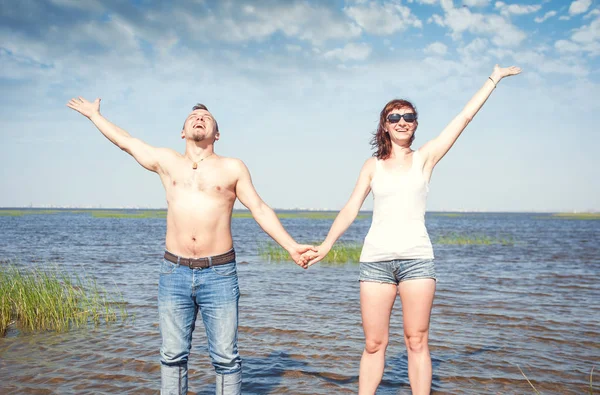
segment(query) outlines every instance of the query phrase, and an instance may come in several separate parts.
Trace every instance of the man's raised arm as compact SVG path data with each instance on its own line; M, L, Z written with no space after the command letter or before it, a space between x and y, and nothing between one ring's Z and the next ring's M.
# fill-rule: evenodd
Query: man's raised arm
M139 139L132 137L124 130L109 121L100 114L100 99L98 98L92 103L81 97L70 99L67 106L87 117L100 131L109 140L123 150L133 156L136 161L146 169L154 172L158 172L160 168L159 163L159 149L149 145Z

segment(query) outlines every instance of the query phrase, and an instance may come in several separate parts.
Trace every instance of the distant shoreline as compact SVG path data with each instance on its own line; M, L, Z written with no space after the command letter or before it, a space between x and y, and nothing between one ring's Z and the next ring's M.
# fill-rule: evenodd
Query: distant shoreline
M600 213L600 210L591 210L581 211L573 210L551 211L537 211L533 210L515 211L499 211L491 210L487 211L475 210L428 210L425 212L430 214L441 213L466 214L564 214L593 214ZM0 207L0 210L45 210L68 211L76 210L95 211L166 211L168 208L116 207L56 207L52 206L30 207L16 206L14 207ZM273 208L277 212L305 212L328 213L337 212L340 210L322 209L298 208L289 209ZM246 209L234 209L233 212L240 213L249 213L250 211ZM372 213L372 210L361 210L360 213Z

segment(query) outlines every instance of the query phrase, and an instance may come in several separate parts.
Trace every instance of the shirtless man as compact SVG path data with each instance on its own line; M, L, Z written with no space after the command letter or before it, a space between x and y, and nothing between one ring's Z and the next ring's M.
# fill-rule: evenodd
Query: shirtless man
M296 243L282 226L273 210L265 204L254 189L248 169L241 160L219 156L214 153L214 142L220 138L218 124L204 105L195 105L185 121L181 135L186 142L185 155L166 148L157 148L129 135L126 131L111 123L100 114L100 99L90 102L79 96L70 100L67 106L89 118L106 138L133 157L144 168L158 174L165 189L168 208L167 213L166 252L160 268L158 304L161 336L161 394L186 394L188 386L187 364L196 317L199 310L206 329L208 348L217 379L216 394L241 394L241 360L237 349L239 291L234 249L230 227L233 207L236 198L251 211L254 218L264 231L289 252L293 260L305 269L308 261L301 255L313 247Z

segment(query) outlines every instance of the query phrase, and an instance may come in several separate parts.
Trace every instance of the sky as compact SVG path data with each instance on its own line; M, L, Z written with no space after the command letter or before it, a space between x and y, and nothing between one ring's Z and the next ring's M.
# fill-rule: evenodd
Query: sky
M373 154L369 142L377 124L379 112L390 99L403 98L413 101L420 114L414 150L436 136L486 81L495 64L521 66L523 73L503 80L445 158L436 167L430 184L429 211L600 211L600 129L600 0L524 0L515 2L486 0L296 1L224 1L18 0L0 0L0 207L166 207L165 193L157 175L143 169L128 155L107 141L89 120L65 106L71 97L102 98L101 114L146 143L185 152L180 127L194 104L205 103L220 125L221 138L215 145L216 154L242 159L249 168L258 193L273 209L341 209L350 196L363 163ZM371 210L374 203L369 195L362 209Z

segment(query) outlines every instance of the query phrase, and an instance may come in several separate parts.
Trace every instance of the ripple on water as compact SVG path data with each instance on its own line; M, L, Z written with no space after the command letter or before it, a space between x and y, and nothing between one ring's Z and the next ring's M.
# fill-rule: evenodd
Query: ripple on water
M453 218L427 216L431 237L452 232L514 238L514 246L435 246L439 279L431 324L430 345L433 360L433 394L515 394L534 393L519 367L540 392L551 394L586 394L591 369L600 359L600 312L597 273L600 268L600 243L591 242L600 231L600 221L565 221L541 220L525 214L482 214ZM62 215L12 218L0 217L0 263L12 258L23 265L45 265L93 276L107 289L122 294L131 319L122 324L63 333L24 334L12 328L0 342L0 394L69 394L73 393L136 394L158 393L160 380L158 315L156 307L158 274L165 228L164 219L100 219L82 215ZM244 394L302 394L321 395L357 393L359 360L364 346L358 294L358 265L318 265L305 271L290 263L268 263L255 254L257 245L268 240L253 220L233 219L233 231L238 253L241 296L239 346L244 362ZM397 301L392 314L385 374L378 394L409 393L406 351L403 338L401 303ZM214 379L202 324L198 320L190 361L190 394L214 394ZM286 219L285 224L294 236L303 235L307 242L324 238L332 221ZM368 220L357 220L344 236L344 241L361 242L369 227Z

